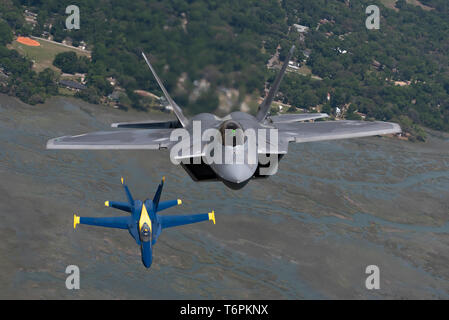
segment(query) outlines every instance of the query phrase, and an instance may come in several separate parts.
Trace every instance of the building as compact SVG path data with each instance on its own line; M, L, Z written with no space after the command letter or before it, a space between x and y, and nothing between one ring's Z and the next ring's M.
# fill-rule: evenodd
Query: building
M32 24L33 28L37 23L37 18L38 14L36 13L34 13L26 9L24 12L24 18L26 22Z
M4 73L2 69L0 67L0 84L3 83L7 83L7 81L9 77L8 75Z
M298 63L294 61L290 60L288 63L288 67L295 70L299 70L299 65L300 67L299 63Z
M336 107L336 115L337 117L341 116L341 109L338 107Z
M86 89L86 86L85 86L78 82L71 80L60 80L59 83L60 85L69 89L72 90L78 91Z
M115 102L119 102L120 101L120 97L122 93L121 91L115 90L110 94L108 95L108 99L109 99Z
M75 77L79 79L81 83L81 84L85 85L87 82L86 78L87 74L85 73L75 73Z
M80 41L78 48L82 50L86 50L87 46L86 42L84 41Z
M312 52L310 49L305 49L304 51L303 49L303 54L305 58L303 61L306 62L309 58Z
M302 33L307 33L309 29L309 27L297 24L293 24L294 29L295 28L297 32Z
M115 86L117 82L117 80L113 77L109 77L105 79L110 83L111 86Z
M372 62L372 66L378 70L384 69L383 68L382 64L378 61L377 60L373 60Z
M397 86L403 87L405 86L409 86L411 83L411 81L394 81L394 84Z

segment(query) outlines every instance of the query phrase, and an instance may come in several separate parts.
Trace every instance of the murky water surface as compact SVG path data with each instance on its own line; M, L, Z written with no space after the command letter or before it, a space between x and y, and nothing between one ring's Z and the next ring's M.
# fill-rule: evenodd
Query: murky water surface
M0 298L166 298L269 299L336 298L449 298L449 136L440 134L432 135L428 143L418 144L378 137L332 142L291 144L289 154L281 161L279 174L268 179L250 182L243 190L231 191L221 183L194 183L182 168L168 162L168 151L83 151L45 150L45 143L51 137L108 129L111 122L169 118L168 115L116 110L101 106L93 106L74 99L54 98L44 105L30 106L0 94ZM167 177L162 199L183 199L183 205L168 211L177 214L216 211L217 225L205 223L165 230L154 248L153 267L148 271L141 265L139 249L126 231L81 226L73 231L73 213L88 216L111 216L123 213L104 207L104 200L125 200L119 177L124 176L136 198L152 197L163 174ZM81 268L81 290L71 292L65 288L65 267L72 264ZM381 273L381 290L365 289L365 267L372 264L378 265Z

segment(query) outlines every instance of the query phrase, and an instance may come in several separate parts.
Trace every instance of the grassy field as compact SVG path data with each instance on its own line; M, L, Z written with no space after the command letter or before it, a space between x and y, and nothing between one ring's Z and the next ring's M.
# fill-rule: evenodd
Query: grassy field
M12 43L8 48L17 50L20 54L29 58L34 61L33 69L38 72L42 71L46 68L50 68L57 71L61 71L59 69L52 65L54 58L58 53L68 51L73 51L79 55L89 56L89 53L74 49L61 45L56 44L51 42L45 41L38 39L34 39L40 43L40 46L34 47L25 45L20 43L15 40Z
M320 80L322 80L319 76L312 74L312 70L306 65L303 64L298 70L291 69L287 69L288 72L295 72L302 75L306 76L310 75L313 79Z
M74 96L76 92L72 90L66 89L68 88L59 87L58 90L59 95L68 96Z

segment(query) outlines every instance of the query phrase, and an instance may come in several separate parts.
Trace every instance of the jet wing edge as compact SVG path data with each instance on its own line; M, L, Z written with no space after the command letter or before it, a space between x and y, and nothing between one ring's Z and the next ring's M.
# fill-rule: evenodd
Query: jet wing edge
M55 138L48 140L46 145L46 149L53 150L59 150L63 149L70 150L158 150L162 148L166 148L167 147L160 144L150 144L130 145L98 144L92 145L94 144L72 144L68 143L64 144L60 144L56 143L60 138L71 137L69 136L62 136L64 137Z
M319 141L324 141L344 139L357 138L373 136L382 135L401 133L402 131L401 127L395 123L391 123L393 127L390 129L385 129L369 131L364 132L352 133L348 133L336 135L331 133L324 135L309 137L304 138L292 136L289 142L294 142L299 143Z

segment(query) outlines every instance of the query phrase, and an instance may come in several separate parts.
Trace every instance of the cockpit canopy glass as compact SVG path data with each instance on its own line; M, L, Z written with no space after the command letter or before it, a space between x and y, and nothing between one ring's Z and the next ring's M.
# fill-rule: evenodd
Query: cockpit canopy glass
M230 120L228 120L223 123L220 128L220 132L222 140L222 144L225 146L230 146L235 147L244 144L245 140L243 129L240 124L234 121Z
M141 234L142 240L149 240L151 236L151 230L147 223L144 223L141 229Z

